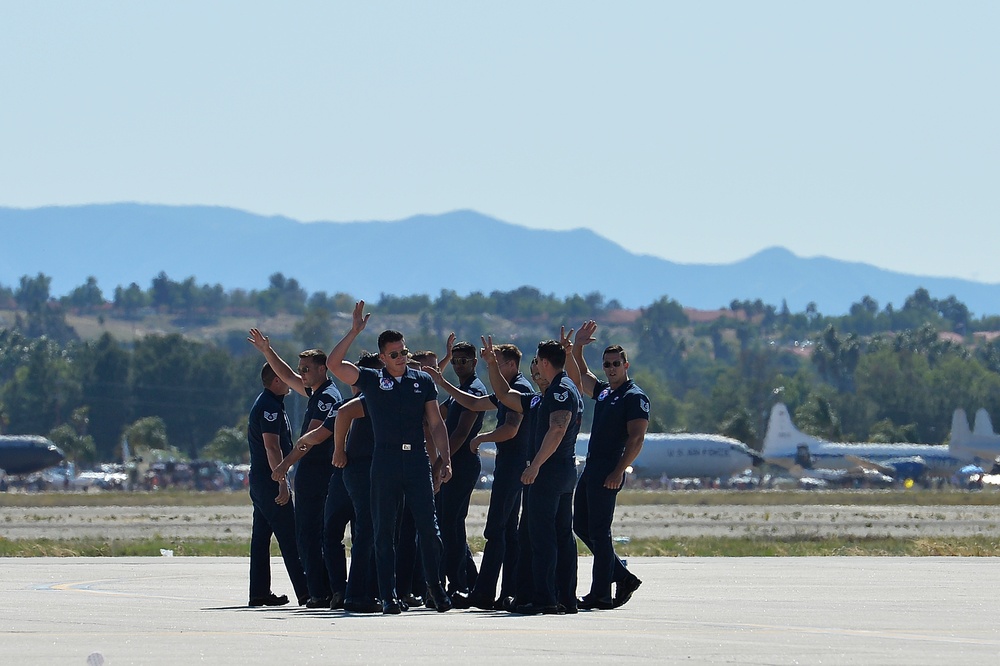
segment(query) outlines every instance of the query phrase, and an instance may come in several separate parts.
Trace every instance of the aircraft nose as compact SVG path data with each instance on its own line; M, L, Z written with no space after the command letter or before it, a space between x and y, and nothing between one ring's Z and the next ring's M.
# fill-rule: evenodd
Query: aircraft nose
M47 456L50 465L55 465L61 463L65 459L65 455L58 447L54 446L50 446L48 449Z

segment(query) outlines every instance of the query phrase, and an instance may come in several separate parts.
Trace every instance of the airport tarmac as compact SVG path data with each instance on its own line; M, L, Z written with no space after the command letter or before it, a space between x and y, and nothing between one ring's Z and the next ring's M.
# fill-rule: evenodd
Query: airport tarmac
M994 663L1000 654L1000 633L993 624L1000 615L1000 599L992 592L1000 574L996 558L632 558L628 565L645 582L627 606L611 611L582 611L578 615L524 617L492 612L412 610L399 616L359 615L294 607L247 608L247 558L154 558L3 558L0 584L0 663L105 666L128 664L391 663L432 664L478 662L603 663L613 661L700 664L937 664L963 662ZM273 559L274 591L279 594L292 591L278 559ZM588 588L592 559L580 558L580 592Z

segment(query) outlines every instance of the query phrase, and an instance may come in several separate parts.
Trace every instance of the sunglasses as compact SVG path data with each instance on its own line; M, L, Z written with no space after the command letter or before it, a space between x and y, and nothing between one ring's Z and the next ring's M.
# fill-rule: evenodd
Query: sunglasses
M299 367L298 370L299 374L307 374L312 371L310 367Z
M403 350L388 352L388 355L393 361L401 356L409 356L409 350L405 348L401 349Z
M615 368L622 366L622 361L618 360L613 361L606 361L602 364L604 368L617 367Z
M452 358L451 363L455 365L463 366L469 364L474 363L475 359L465 358L459 358L455 357L457 358Z

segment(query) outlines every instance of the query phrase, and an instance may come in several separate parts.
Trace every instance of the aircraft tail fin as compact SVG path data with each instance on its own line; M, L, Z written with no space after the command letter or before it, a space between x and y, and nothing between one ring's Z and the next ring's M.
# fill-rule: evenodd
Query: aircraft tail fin
M975 414L973 430L973 434L977 436L983 436L992 437L996 435L989 415L985 409L981 408Z
M777 403L772 408L764 440L762 453L766 457L794 456L798 446L809 446L821 442L817 438L804 434L796 428L792 422L786 405L782 403Z
M949 444L949 449L954 449L962 446L966 444L971 440L972 432L970 429L968 419L964 409L958 407L953 414Z

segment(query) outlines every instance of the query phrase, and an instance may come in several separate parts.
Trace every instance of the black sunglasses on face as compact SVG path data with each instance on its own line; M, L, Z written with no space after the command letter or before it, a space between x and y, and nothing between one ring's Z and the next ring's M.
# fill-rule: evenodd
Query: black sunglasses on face
M301 374L306 374L310 372L311 368L303 366L298 368L298 372Z
M615 368L622 366L622 361L618 360L613 361L606 361L602 364L604 368L617 367Z
M401 349L403 350L397 351L388 352L389 357L394 360L402 356L409 356L409 351L405 348Z
M451 359L451 363L454 365L459 365L463 366L474 362L474 359L466 358L460 358L456 357Z

